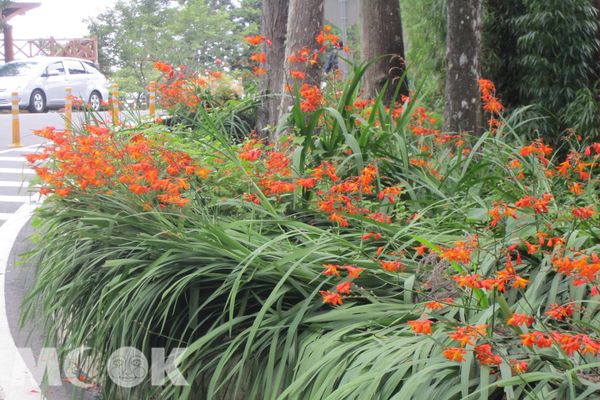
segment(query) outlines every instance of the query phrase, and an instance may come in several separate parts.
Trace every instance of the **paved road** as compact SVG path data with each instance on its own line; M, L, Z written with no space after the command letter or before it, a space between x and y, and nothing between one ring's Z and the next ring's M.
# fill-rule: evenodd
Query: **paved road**
M41 143L40 139L34 135L33 131L49 126L52 126L58 129L64 129L64 117L62 113L54 112L40 114L22 113L20 114L21 136L21 144L27 146ZM0 113L0 149L6 148L12 143L11 114L5 111ZM120 120L136 120L147 115L147 111L128 111L121 113ZM79 112L73 112L73 120L76 127L81 125L85 120L85 113ZM110 114L107 112L102 112L95 115L98 120L110 122Z
M32 231L29 221L32 212L39 204L40 199L34 187L30 187L28 183L33 176L33 171L28 168L24 156L38 150L45 140L34 135L32 131L48 126L53 126L61 130L64 126L62 114L56 113L46 114L21 114L21 142L25 147L11 148L11 114L0 114L0 400L18 400L33 399L64 400L72 398L72 388L66 385L41 390L39 372L35 364L35 358L39 355L44 339L42 325L19 327L20 305L34 278L34 266L26 264L19 265L19 255L26 251L30 244L28 238ZM81 121L82 114L76 113L73 121Z

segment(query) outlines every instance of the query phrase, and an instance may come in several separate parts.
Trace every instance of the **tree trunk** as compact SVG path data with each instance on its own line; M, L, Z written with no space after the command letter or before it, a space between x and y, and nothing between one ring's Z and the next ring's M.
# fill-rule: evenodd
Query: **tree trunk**
M386 104L390 103L396 90L399 90L399 94L408 95L408 85L406 79L402 79L405 69L403 36L399 0L361 0L361 9L362 51L363 60L371 60L384 55L391 55L382 58L369 67L364 76L364 85L365 95L369 97L375 97L383 88L386 82L390 82L383 99Z
M319 50L315 40L319 32L323 29L324 11L324 0L290 0L289 5L288 21L284 65L284 75L281 86L293 83L289 75L290 70L294 70L302 72L306 74L306 78L304 82L314 85L319 85L321 76L321 68L319 63L315 64L305 63L294 63L290 62L289 57L298 51L306 47L312 52ZM292 99L288 96L283 96L280 105L279 116L284 115L292 104Z
M281 100L278 95L282 93L284 75L285 45L288 15L289 0L263 0L262 5L262 34L273 42L271 45L263 43L263 50L267 56L267 73L263 75L260 84L260 92L262 96L262 102L258 110L257 117L257 130L260 136L267 136L264 130L266 126L276 126L279 115L278 110Z
M592 84L596 83L600 78L600 47L598 47L595 56L595 71L594 75L591 80ZM596 24L597 28L597 39L600 44L600 0L594 0L593 3L594 8L598 11L597 17L597 21L598 20Z
M480 0L447 0L447 50L446 54L447 66L445 95L446 99L444 118L444 130L448 132L460 132L464 131L477 134L481 132L482 122L482 113L478 82L480 75Z

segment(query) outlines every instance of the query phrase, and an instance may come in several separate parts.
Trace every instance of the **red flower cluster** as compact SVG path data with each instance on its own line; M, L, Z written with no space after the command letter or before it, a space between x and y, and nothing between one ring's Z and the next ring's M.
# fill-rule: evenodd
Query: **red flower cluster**
M548 212L548 206L550 202L553 198L553 195L548 193L544 193L541 198L537 198L533 196L526 196L515 202L515 207L520 208L532 208L535 212L539 214Z
M347 295L351 293L352 281L345 281L335 286L335 291L327 291L329 290L320 291L324 303L327 303L333 306L343 304L343 299L341 295ZM355 266L349 265L323 264L324 269L325 267L324 275L340 277L340 270L345 269L347 272L348 279L358 279L360 275L364 270Z
M584 334L576 334L562 333L555 331L548 333L533 331L534 332L525 333L520 335L522 345L528 347L533 347L546 348L550 347L554 344L558 345L569 357L576 352L581 352L581 354L591 354L596 355L600 354L600 341Z
M304 83L300 89L299 93L301 98L300 107L302 111L306 113L315 111L319 108L323 100L323 96L319 87L305 83Z
M481 94L481 98L483 103L483 109L491 114L491 117L488 121L488 125L492 134L496 133L497 129L502 126L502 122L498 118L500 114L504 109L504 107L500 102L496 96L496 92L495 85L489 80L483 79L479 79L479 85Z
M210 171L197 165L188 154L167 149L156 141L139 134L132 135L128 140L116 140L112 132L106 128L87 126L84 134L80 135L48 128L35 132L40 136L50 140L54 143L46 146L40 154L28 156L28 161L33 164L36 172L44 184L40 192L44 194L53 193L63 197L82 191L95 190L100 193L111 193L120 188L125 188L139 196L145 206L151 206L153 201L162 207L169 205L183 206L189 202L189 198L183 195L190 189L189 181L194 175L206 178ZM41 160L49 160L48 164L34 165Z
M427 319L425 320L411 320L407 321L407 322L413 331L418 334L432 334L432 331L431 327L432 321Z
M549 161L545 158L553 153L553 149L549 146L545 145L541 140L535 140L529 145L525 146L520 149L520 156L526 157L532 155L536 156L544 165L548 165Z
M476 238L475 238L468 242L460 241L455 242L454 247L443 249L440 255L442 259L452 262L467 264L471 261L471 254L476 246Z
M247 43L253 46L257 46L263 43L265 43L269 45L273 44L272 43L269 39L264 36L260 35L249 35L251 36L246 36L244 39Z

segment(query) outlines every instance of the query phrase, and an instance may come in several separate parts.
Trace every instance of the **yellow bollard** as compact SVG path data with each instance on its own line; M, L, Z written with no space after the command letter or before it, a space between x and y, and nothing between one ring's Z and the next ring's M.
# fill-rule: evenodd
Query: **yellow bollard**
M112 117L113 125L116 125L115 126L119 124L119 114L118 93L118 85L116 84L112 84L112 95L111 99L112 103Z
M12 92L12 101L11 99L12 106L11 110L12 118L12 143L11 147L21 147L20 138L20 132L19 109L19 98L17 92Z
M71 132L72 130L72 104L73 106L72 99L72 88L70 87L66 87L65 90L66 94L65 99L65 112L64 110L65 118L65 131L67 132Z
M148 98L149 110L149 114L152 121L154 121L156 113L156 82L154 81L150 81L152 82L149 82Z

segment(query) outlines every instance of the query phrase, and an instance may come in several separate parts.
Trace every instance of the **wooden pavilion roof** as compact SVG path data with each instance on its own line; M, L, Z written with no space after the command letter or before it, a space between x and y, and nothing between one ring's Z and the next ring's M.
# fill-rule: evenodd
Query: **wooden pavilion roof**
M2 18L5 22L16 16L25 14L25 13L30 10L38 7L42 4L38 2L11 2L2 9Z

